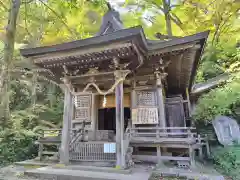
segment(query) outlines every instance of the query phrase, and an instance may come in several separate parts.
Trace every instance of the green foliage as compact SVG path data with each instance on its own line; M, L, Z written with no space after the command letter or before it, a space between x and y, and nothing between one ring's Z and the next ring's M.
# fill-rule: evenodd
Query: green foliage
M235 180L240 180L240 146L238 145L233 145L235 146L224 147L220 147L216 148L213 152L213 156L215 165L218 171L228 176L233 178Z
M235 78L225 85L216 89L213 90L207 94L203 95L203 97L199 100L194 116L194 120L202 122L204 121L207 122L211 122L216 116L221 115L226 115L231 116L233 115L233 111L232 107L239 104L240 102L240 90L239 92L240 86L240 80L236 78Z
M216 51L209 55L206 54L204 59L203 64L214 62L218 63L219 68L221 63L221 71L226 72L231 74L230 80L224 85L212 90L207 94L204 95L199 99L194 116L195 120L200 122L204 121L207 122L211 122L216 116L220 115L224 115L233 116L238 119L240 118L237 114L236 110L240 105L240 90L239 92L240 86L240 50L236 48L231 48L227 51L224 51L224 53L216 53ZM206 66L204 71L199 70L202 74L199 79L201 78L205 80L211 77L210 74L206 74L210 71L215 73L213 73L213 77L217 75L220 71L210 70L214 68ZM208 60L207 57L211 57Z
M57 127L57 125L62 119L62 110L61 106L53 105L56 107L52 107L50 110L47 106L39 104L37 104L32 107L27 108L23 110L21 110L13 111L11 114L12 125L13 129L19 129L23 128L26 129L31 130L37 127L38 125L43 126L48 126L48 128L55 127Z
M35 139L36 141L36 136L33 132L24 130L19 130L5 129L4 131L0 131L0 166L8 164L14 162L32 158L36 156L37 154L37 147L34 143Z

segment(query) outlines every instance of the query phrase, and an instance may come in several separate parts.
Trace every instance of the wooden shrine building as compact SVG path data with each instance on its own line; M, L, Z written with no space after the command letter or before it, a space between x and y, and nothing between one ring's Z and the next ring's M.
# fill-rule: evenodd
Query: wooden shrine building
M65 91L63 124L61 136L60 157L60 162L67 164L73 162L86 161L97 162L101 161L110 162L119 167L124 168L129 167L132 161L153 161L157 163L170 160L179 163L188 161L190 165L194 164L195 151L199 150L204 144L199 136L194 133L189 120L191 106L189 97L198 65L208 36L208 32L203 32L189 36L165 40L151 40L147 39L141 26L129 28L124 28L118 12L111 9L104 15L100 30L94 37L56 45L26 49L20 50L23 56L30 59L39 67L47 70L46 77L62 85Z

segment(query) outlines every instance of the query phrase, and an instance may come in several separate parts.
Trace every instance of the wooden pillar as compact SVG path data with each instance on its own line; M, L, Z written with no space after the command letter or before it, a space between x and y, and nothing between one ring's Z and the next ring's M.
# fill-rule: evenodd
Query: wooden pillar
M167 127L166 122L165 107L164 98L165 98L163 93L163 89L162 78L164 78L164 75L158 71L156 73L155 71L156 77L156 91L157 97L159 120L158 126L162 128L163 128ZM162 162L161 158L162 154L161 151L161 147L159 146L157 148L157 152L158 164L159 166ZM160 138L160 134L158 133L162 132L158 130L157 133L157 138ZM163 150L165 152L167 151L164 147ZM165 132L165 130L161 131L164 132Z
M162 163L161 156L161 147L159 146L157 146L157 154L158 162L157 160L158 164L160 164Z
M164 128L165 126L166 128L166 121L165 108L164 99L163 90L162 79L162 75L160 73L156 73L156 82L157 90L156 88L157 96L158 107L159 113L159 126Z
M131 112L132 110L137 108L137 94L135 88L136 90L136 82L134 79L133 84L133 85L131 93ZM132 119L131 121L131 127L135 128L135 124L132 123Z
M187 87L186 90L186 95L187 99L188 109L189 114L188 114L190 118L191 116L192 111L191 113L191 111L192 107L191 109L191 104L190 100L189 91Z
M125 157L123 157L123 145L124 127L124 107L123 102L124 98L123 93L123 82L122 82L118 84L115 91L116 101L116 147L117 153L116 151L117 156L117 160L116 165L118 167L124 168L125 166Z
M61 140L60 155L60 163L67 164L69 163L69 146L70 140L71 122L73 114L73 98L69 89L66 85L65 87L65 90L64 105L63 123Z
M93 94L92 96L91 111L91 122L93 134L94 141L96 138L97 122L97 109L98 111L97 107L98 103L96 101L96 95Z

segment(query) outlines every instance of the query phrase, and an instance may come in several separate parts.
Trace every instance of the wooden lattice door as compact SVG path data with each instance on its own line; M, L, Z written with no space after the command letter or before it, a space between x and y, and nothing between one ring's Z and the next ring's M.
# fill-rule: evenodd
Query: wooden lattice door
M184 127L186 126L185 117L183 102L184 101L181 95L177 97L173 97L169 98L166 99L166 115L167 123L169 127Z

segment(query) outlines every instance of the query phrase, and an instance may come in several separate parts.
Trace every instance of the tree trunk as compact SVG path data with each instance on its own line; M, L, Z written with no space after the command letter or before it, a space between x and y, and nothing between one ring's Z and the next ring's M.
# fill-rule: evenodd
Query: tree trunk
M170 8L170 0L163 0L163 5L165 18L166 24L167 34L170 36L172 36L172 30L171 23Z
M10 12L9 10L8 24L6 30L6 34L4 50L4 55L3 59L2 72L1 71L2 76L0 80L1 96L1 100L3 112L2 111L3 128L4 126L5 128L8 123L10 118L9 101L9 94L10 88L9 90L10 82L9 72L14 52L14 48L16 29L16 23L19 12L21 1L22 0L12 0L11 3Z
M47 96L48 102L50 106L51 109L53 106L53 105L55 98L54 94L56 91L56 86L50 83L48 86L48 95Z

